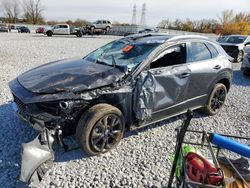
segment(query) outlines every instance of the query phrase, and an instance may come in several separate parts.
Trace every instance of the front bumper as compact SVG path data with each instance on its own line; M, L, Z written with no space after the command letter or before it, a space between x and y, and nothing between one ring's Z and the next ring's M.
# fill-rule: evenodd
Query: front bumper
M54 142L54 138L52 134L46 129L38 135L34 140L28 143L24 143L22 146L23 150L22 155L22 161L21 170L20 181L25 182L25 183L34 185L38 183L42 177L40 176L43 174L39 174L39 169L45 162L54 160L54 152L52 148L52 146Z
M29 108L28 105L25 105L25 110L23 110L24 107L17 103L14 98L14 100L11 104L12 107L15 113L24 121L28 122L35 130L40 132L43 131L47 124L52 126L52 125L56 126L59 122L61 119L62 118L58 116L54 116L48 113L39 111L35 106ZM32 112L32 113L30 112L31 110ZM29 106L31 106L30 104Z

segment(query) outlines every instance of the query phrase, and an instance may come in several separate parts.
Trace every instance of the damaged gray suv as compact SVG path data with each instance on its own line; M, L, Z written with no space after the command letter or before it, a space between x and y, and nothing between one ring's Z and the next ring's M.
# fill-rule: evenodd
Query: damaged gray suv
M56 138L62 146L66 147L63 141L63 137L74 133L77 141L82 149L91 155L95 155L106 152L115 147L122 138L125 130L150 124L183 113L188 109L200 109L208 115L215 115L221 110L225 102L232 81L232 66L231 59L217 42L198 36L173 36L161 34L136 34L112 42L100 48L81 59L56 61L33 69L21 75L9 84L14 100L13 107L20 116L38 130L47 136L39 137L40 145L48 144L47 151L52 148L48 143ZM24 146L23 155L30 155L29 148ZM32 173L26 174L21 180L28 181ZM40 147L33 143L32 147ZM33 154L37 159L41 156Z

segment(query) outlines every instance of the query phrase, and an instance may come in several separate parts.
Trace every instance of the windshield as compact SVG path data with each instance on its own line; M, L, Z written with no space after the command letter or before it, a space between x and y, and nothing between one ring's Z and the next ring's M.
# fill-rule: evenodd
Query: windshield
M154 44L136 43L132 44L127 41L123 40L119 40L110 43L102 47L91 53L87 56L84 59L90 62L104 64L109 66L113 66L118 68L121 67L127 67L127 69L131 71L135 69L142 61L146 59L146 57L160 44Z
M223 38L220 42L226 43L230 43L239 44L244 42L245 41L247 37L243 36L230 36Z

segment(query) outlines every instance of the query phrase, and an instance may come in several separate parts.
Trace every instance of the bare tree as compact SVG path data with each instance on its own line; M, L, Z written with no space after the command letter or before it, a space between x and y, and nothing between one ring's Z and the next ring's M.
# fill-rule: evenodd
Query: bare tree
M44 17L43 19L42 13L44 10L43 6L42 5L40 0L24 0L24 4L23 6L24 12L24 16L23 16L26 21L31 23L34 24L39 24L40 22L44 22Z
M221 16L219 17L219 21L220 21L222 25L230 23L234 21L235 16L233 10L226 10L224 11L223 11Z
M18 0L3 0L2 3L2 8L4 12L5 15L10 23L16 23L17 20L20 13L20 9L19 5Z

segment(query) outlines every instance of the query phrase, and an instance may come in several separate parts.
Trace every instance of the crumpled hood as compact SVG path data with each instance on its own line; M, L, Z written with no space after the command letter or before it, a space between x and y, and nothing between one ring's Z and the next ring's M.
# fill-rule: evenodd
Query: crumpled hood
M65 91L71 92L75 92L94 89L100 87L108 85L117 81L123 77L125 74L118 69L110 66L94 63L88 62L82 59L75 60L63 60L46 64L33 69L19 76L18 80L21 85L28 90L34 93L55 93Z

